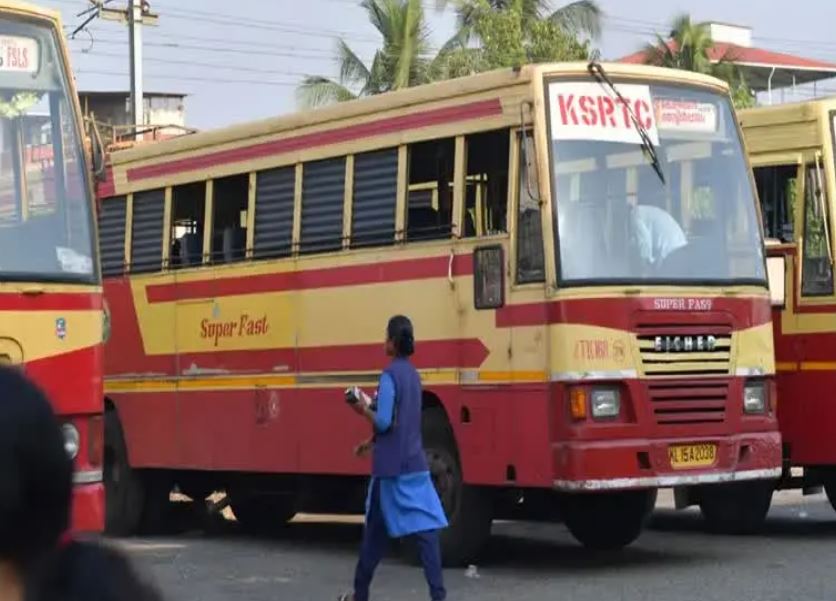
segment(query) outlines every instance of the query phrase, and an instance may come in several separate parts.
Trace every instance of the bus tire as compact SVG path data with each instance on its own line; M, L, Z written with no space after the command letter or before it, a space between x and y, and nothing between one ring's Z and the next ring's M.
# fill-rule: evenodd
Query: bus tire
M131 536L139 530L143 515L145 488L144 482L140 474L130 466L122 428L116 412L111 410L105 413L105 435L104 480L106 495L106 533L116 536Z
M295 498L293 495L259 494L234 493L229 495L230 506L236 520L245 531L253 533L273 533L285 526L297 514Z
M623 548L635 541L642 531L655 505L657 493L655 489L598 493L579 493L567 495L564 504L564 522L573 537L585 547L596 550L615 550Z
M709 529L718 533L739 535L756 533L763 525L769 510L775 485L773 481L750 481L715 485L703 488L699 494L701 512L708 525Z
M438 408L429 408L423 412L423 442L430 472L435 487L444 508L449 524L440 534L440 540L443 564L447 567L464 565L476 560L490 537L493 514L490 493L477 487L465 485L453 433L444 411Z
M171 494L173 487L172 479L164 472L147 471L143 475L144 497L142 505L142 512L138 532L144 535L158 535L168 533L175 527L173 520L173 505L171 501Z

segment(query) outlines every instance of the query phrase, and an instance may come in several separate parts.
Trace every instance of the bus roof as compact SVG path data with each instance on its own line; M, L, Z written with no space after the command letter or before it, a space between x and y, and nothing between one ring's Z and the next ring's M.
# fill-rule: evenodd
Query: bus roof
M114 152L111 156L111 162L114 166L137 161L149 160L172 153L186 153L199 150L204 147L231 144L253 138L280 134L289 131L374 115L380 112L475 95L499 88L508 88L528 84L549 75L589 75L586 61L523 66L519 69L504 69L420 86L324 107L198 133L152 144L140 145L133 148ZM632 65L621 63L604 63L603 67L613 77L639 77L715 88L727 93L728 87L725 82L710 76L685 71L642 65Z
M60 23L61 19L59 11L15 0L0 0L0 11L12 11L42 18L48 19L56 23Z
M744 127L763 126L774 124L786 124L796 122L804 122L814 120L824 111L836 109L836 96L767 106L760 106L739 110L738 113L741 123Z
M829 127L823 127L822 121L828 112L836 110L836 97L827 98L762 107L756 107L739 111L738 115L750 156L771 155L777 153L796 152L801 149L818 147L822 145Z

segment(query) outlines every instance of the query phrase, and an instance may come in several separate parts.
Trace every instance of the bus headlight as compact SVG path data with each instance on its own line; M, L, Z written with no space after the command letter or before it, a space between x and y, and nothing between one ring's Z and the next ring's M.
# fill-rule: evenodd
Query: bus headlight
M74 460L78 455L80 448L80 436L76 427L69 423L65 423L62 427L62 431L64 439L64 448L69 458Z
M765 413L767 405L767 388L765 382L750 382L745 385L743 399L744 413L751 414Z
M608 418L617 417L620 413L620 395L618 390L613 388L606 389L593 389L591 393L591 411L594 418Z

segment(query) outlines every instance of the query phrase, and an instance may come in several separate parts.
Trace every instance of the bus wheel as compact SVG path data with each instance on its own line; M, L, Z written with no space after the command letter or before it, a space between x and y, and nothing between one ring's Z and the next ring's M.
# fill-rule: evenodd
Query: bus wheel
M171 494L173 487L173 483L169 475L164 472L149 471L143 474L144 499L142 506L142 512L138 530L142 535L156 535L168 533L175 528L173 506L171 499Z
M475 560L490 536L492 520L492 506L489 493L464 484L453 435L445 414L442 410L431 408L424 411L423 420L423 440L431 476L450 525L440 533L442 556L444 566L459 566Z
M121 425L115 411L108 411L105 416L105 435L104 482L106 493L106 530L109 534L117 536L128 536L137 532L142 521L145 490L143 479L139 473L130 466Z
M716 532L726 534L750 534L760 529L769 511L775 483L771 481L753 481L732 483L708 486L699 491L699 495L701 512L710 529Z
M585 547L597 550L610 550L621 549L636 540L644 527L655 505L657 493L655 489L645 490L598 493L580 493L567 495L564 504L564 521L571 534Z
M233 493L229 495L231 509L237 521L245 531L255 533L268 532L276 532L295 516L296 512L294 495L258 494Z

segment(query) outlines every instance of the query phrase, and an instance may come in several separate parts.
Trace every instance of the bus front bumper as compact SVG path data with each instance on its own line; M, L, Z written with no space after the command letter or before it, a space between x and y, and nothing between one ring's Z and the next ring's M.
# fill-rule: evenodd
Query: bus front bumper
M98 479L95 478L96 472L79 472L75 473L72 503L71 528L72 532L81 532L100 533L104 531L105 523L105 489L101 479L101 471L98 471Z
M565 492L589 492L704 485L755 480L777 479L781 474L782 454L780 433L776 432L758 432L718 438L674 439L643 439L596 441L571 441L554 445L554 489ZM668 449L673 446L711 444L716 445L716 460L711 466L686 469L673 469Z

